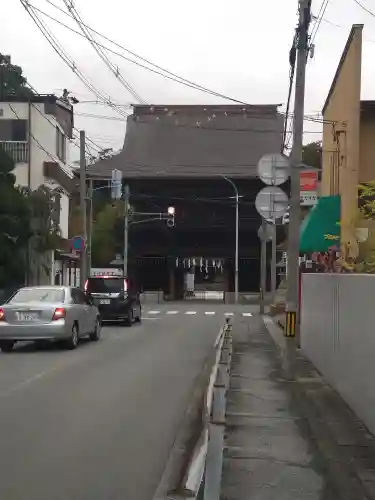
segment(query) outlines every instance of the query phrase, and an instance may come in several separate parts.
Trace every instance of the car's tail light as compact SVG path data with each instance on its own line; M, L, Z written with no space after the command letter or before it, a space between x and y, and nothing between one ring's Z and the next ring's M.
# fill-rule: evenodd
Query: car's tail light
M127 292L128 288L128 284L126 279L124 279L124 292Z
M55 309L54 314L52 320L57 320L65 318L66 314L66 310L63 308L62 308L59 307Z
M0 321L5 321L5 313L3 308L0 308Z
M86 280L84 284L84 291L87 292L88 286L88 280Z

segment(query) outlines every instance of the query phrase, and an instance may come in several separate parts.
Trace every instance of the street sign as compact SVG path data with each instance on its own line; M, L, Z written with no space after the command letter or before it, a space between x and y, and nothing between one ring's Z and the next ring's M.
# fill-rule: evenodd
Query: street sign
M318 188L318 173L317 171L313 171L309 170L311 171L304 171L300 173L300 191L303 192L312 192L312 191L316 192Z
M300 192L300 205L303 206L313 206L317 204L318 199L317 192L315 191L310 191L312 192L307 191L304 191Z
M267 154L262 157L258 163L258 175L261 180L267 185L274 186L278 186L284 183L288 179L290 170L289 160L282 155L278 153L279 154Z
M283 190L277 187L273 186L269 186L262 189L258 194L255 201L255 206L259 214L265 219L274 221L282 217L286 213L288 209L289 201L287 196Z
M82 252L85 248L85 241L83 237L79 236L76 236L70 239L70 243L71 249L76 251L78 252Z
M122 172L119 170L114 169L116 170L112 170L111 177L111 195L112 199L116 199L117 200L121 198L122 192Z

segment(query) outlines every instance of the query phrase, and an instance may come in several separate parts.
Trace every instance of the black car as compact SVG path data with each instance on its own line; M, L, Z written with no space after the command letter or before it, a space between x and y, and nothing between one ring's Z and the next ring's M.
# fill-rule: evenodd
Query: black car
M127 280L121 277L107 276L95 276L87 279L85 286L85 290L92 298L95 304L98 308L103 322L109 321L120 322L130 326L135 322L141 322L141 306L139 294L133 290L129 289Z

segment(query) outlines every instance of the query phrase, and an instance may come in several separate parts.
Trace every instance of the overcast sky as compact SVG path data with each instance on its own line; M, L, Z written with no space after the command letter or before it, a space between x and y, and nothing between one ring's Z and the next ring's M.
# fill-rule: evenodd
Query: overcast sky
M91 0L75 0L75 5L85 23L134 52L175 73L208 88L251 104L280 103L286 105L289 67L288 56L297 19L297 0L183 0L139 0L135 1L109 0L98 2ZM353 0L330 0L315 40L315 57L308 64L305 114L320 113L352 24L364 23L364 30L362 85L362 99L375 99L375 33L375 19L358 7ZM6 21L0 31L0 52L12 55L12 62L21 66L30 83L41 93L60 92L67 87L80 101L96 99L49 45L18 0L7 0ZM120 73L148 103L210 104L227 102L166 79L112 54L108 54L111 61L118 66ZM76 65L93 85L108 95L118 104L134 103L134 99L122 86L100 60L88 41L41 15L43 19ZM76 106L75 126L86 130L88 136L102 147L120 148L124 139L125 124L117 120L104 120L78 115L84 113L108 116L122 120L121 116L106 106L90 103L81 103ZM31 4L41 9L77 30L76 23L43 0L31 0ZM320 139L320 135L307 133L320 130L320 124L305 122L305 142ZM321 0L312 0L313 15L319 12ZM361 0L366 7L375 9L372 0ZM105 41L101 42L131 58L128 54ZM53 0L56 5L65 8L63 0Z

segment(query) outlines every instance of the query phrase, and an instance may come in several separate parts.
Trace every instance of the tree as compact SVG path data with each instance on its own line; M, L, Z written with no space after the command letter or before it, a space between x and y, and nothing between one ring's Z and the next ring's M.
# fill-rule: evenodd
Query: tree
M21 192L15 185L15 177L12 172L14 166L14 162L4 151L0 145L0 287L2 288L11 284L23 282L24 278L25 264L25 249L30 235L29 230L29 216L28 207L25 199Z
M50 267L43 263L41 258L46 252L55 249L58 243L60 230L57 221L56 210L60 210L58 199L58 193L52 192L48 187L42 186L34 191L24 188L20 188L15 185L15 177L13 173L14 165L13 161L0 146L0 288L24 283L29 262L31 269L38 273L42 266Z
M316 141L307 144L303 146L302 160L304 164L316 168L321 171L322 167L322 141Z
M98 215L93 225L92 244L92 261L94 265L107 265L112 260L113 260L118 250L118 236L117 231L119 219L123 213L120 206L117 204L107 204L104 208Z
M124 233L124 202L120 200L110 204L106 204L102 210L98 213L93 225L92 244L92 258L93 266L107 266L115 257L117 253L123 255ZM129 206L129 216L131 217L133 208Z
M11 64L11 56L0 54L0 98L5 99L12 96L27 97L34 95L34 93L27 85L27 81L23 74L22 68L18 66Z

